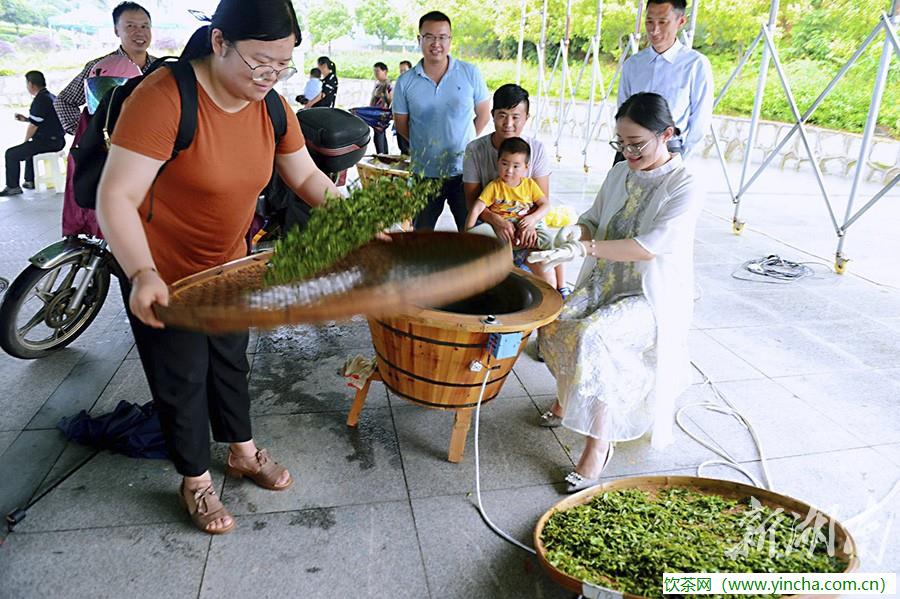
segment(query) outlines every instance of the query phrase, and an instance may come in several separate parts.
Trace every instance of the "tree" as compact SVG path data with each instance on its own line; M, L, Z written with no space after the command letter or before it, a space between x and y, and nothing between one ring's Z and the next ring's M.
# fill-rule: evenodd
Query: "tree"
M29 3L24 0L0 0L0 20L14 24L16 28L16 35L20 33L19 29L21 25L27 24L34 25L46 24L46 18L37 12Z
M312 6L308 15L309 32L313 42L319 44L327 44L329 54L331 54L331 42L350 33L352 29L352 17L344 4L338 1L325 3Z
M357 21L366 33L378 37L382 51L384 51L386 40L398 37L401 31L402 19L396 10L389 3L382 0L364 0L356 7L356 15Z

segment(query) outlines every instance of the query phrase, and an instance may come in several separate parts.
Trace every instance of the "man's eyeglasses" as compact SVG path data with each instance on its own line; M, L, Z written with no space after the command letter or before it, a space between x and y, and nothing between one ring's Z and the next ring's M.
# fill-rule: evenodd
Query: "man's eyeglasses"
M617 140L612 140L608 143L614 150L623 154L629 154L637 158L641 157L643 149L653 140L651 139L641 145L635 144L624 144Z
M269 80L273 78L278 81L284 81L296 74L297 70L294 66L289 66L283 69L276 69L269 65L260 65L254 66L250 65L237 48L236 45L232 45L235 51L242 60L251 71L251 79L258 82Z
M425 34L420 36L422 40L429 44L437 42L444 44L451 40L452 35L439 35Z

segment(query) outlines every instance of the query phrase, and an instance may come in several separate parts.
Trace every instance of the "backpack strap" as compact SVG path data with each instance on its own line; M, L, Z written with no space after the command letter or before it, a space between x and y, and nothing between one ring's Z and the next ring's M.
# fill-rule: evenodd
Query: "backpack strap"
M287 118L284 106L278 93L273 88L265 95L265 100L267 111L273 127L275 138L275 145L277 146L286 133L287 129Z
M180 152L191 145L196 131L198 118L198 102L197 81L193 68L188 61L177 60L165 63L172 71L178 88L181 104L181 110L178 131L170 160L175 159Z

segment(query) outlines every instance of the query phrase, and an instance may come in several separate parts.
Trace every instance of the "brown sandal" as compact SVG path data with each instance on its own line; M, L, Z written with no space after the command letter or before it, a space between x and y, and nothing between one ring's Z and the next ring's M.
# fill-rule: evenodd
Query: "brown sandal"
M194 511L188 505L184 492L184 482L181 483L178 495L181 504L188 513L196 527L208 534L224 534L231 531L235 525L234 518L223 505L217 496L212 484L206 487L202 487L192 491L194 502ZM231 525L218 529L209 529L208 527L213 521L227 517L231 517Z
M270 459L266 449L258 449L254 457L238 457L229 450L225 471L226 475L239 479L246 476L259 486L269 490L280 491L289 488L293 483L293 478L289 476L288 481L280 486L276 484L278 480L287 469ZM232 457L245 462L252 462L252 466L248 468L232 465Z

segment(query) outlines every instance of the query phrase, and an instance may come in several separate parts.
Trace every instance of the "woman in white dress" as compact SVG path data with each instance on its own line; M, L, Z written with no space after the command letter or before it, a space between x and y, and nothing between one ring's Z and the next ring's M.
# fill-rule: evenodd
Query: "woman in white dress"
M591 208L580 217L578 224L560 230L552 250L532 254L533 259L550 265L581 257L586 257L574 292L557 321L541 330L540 346L544 359L557 381L557 403L542 417L544 425L562 425L589 437L575 470L566 477L569 493L594 485L613 455L613 442L636 439L652 429L652 446L657 449L671 443L674 400L691 382L686 338L692 316L694 231L704 194L697 180L684 165L680 155L669 153L666 141L679 134L665 100L656 93L638 93L624 102L616 115L616 139L609 143L627 159L611 169Z

